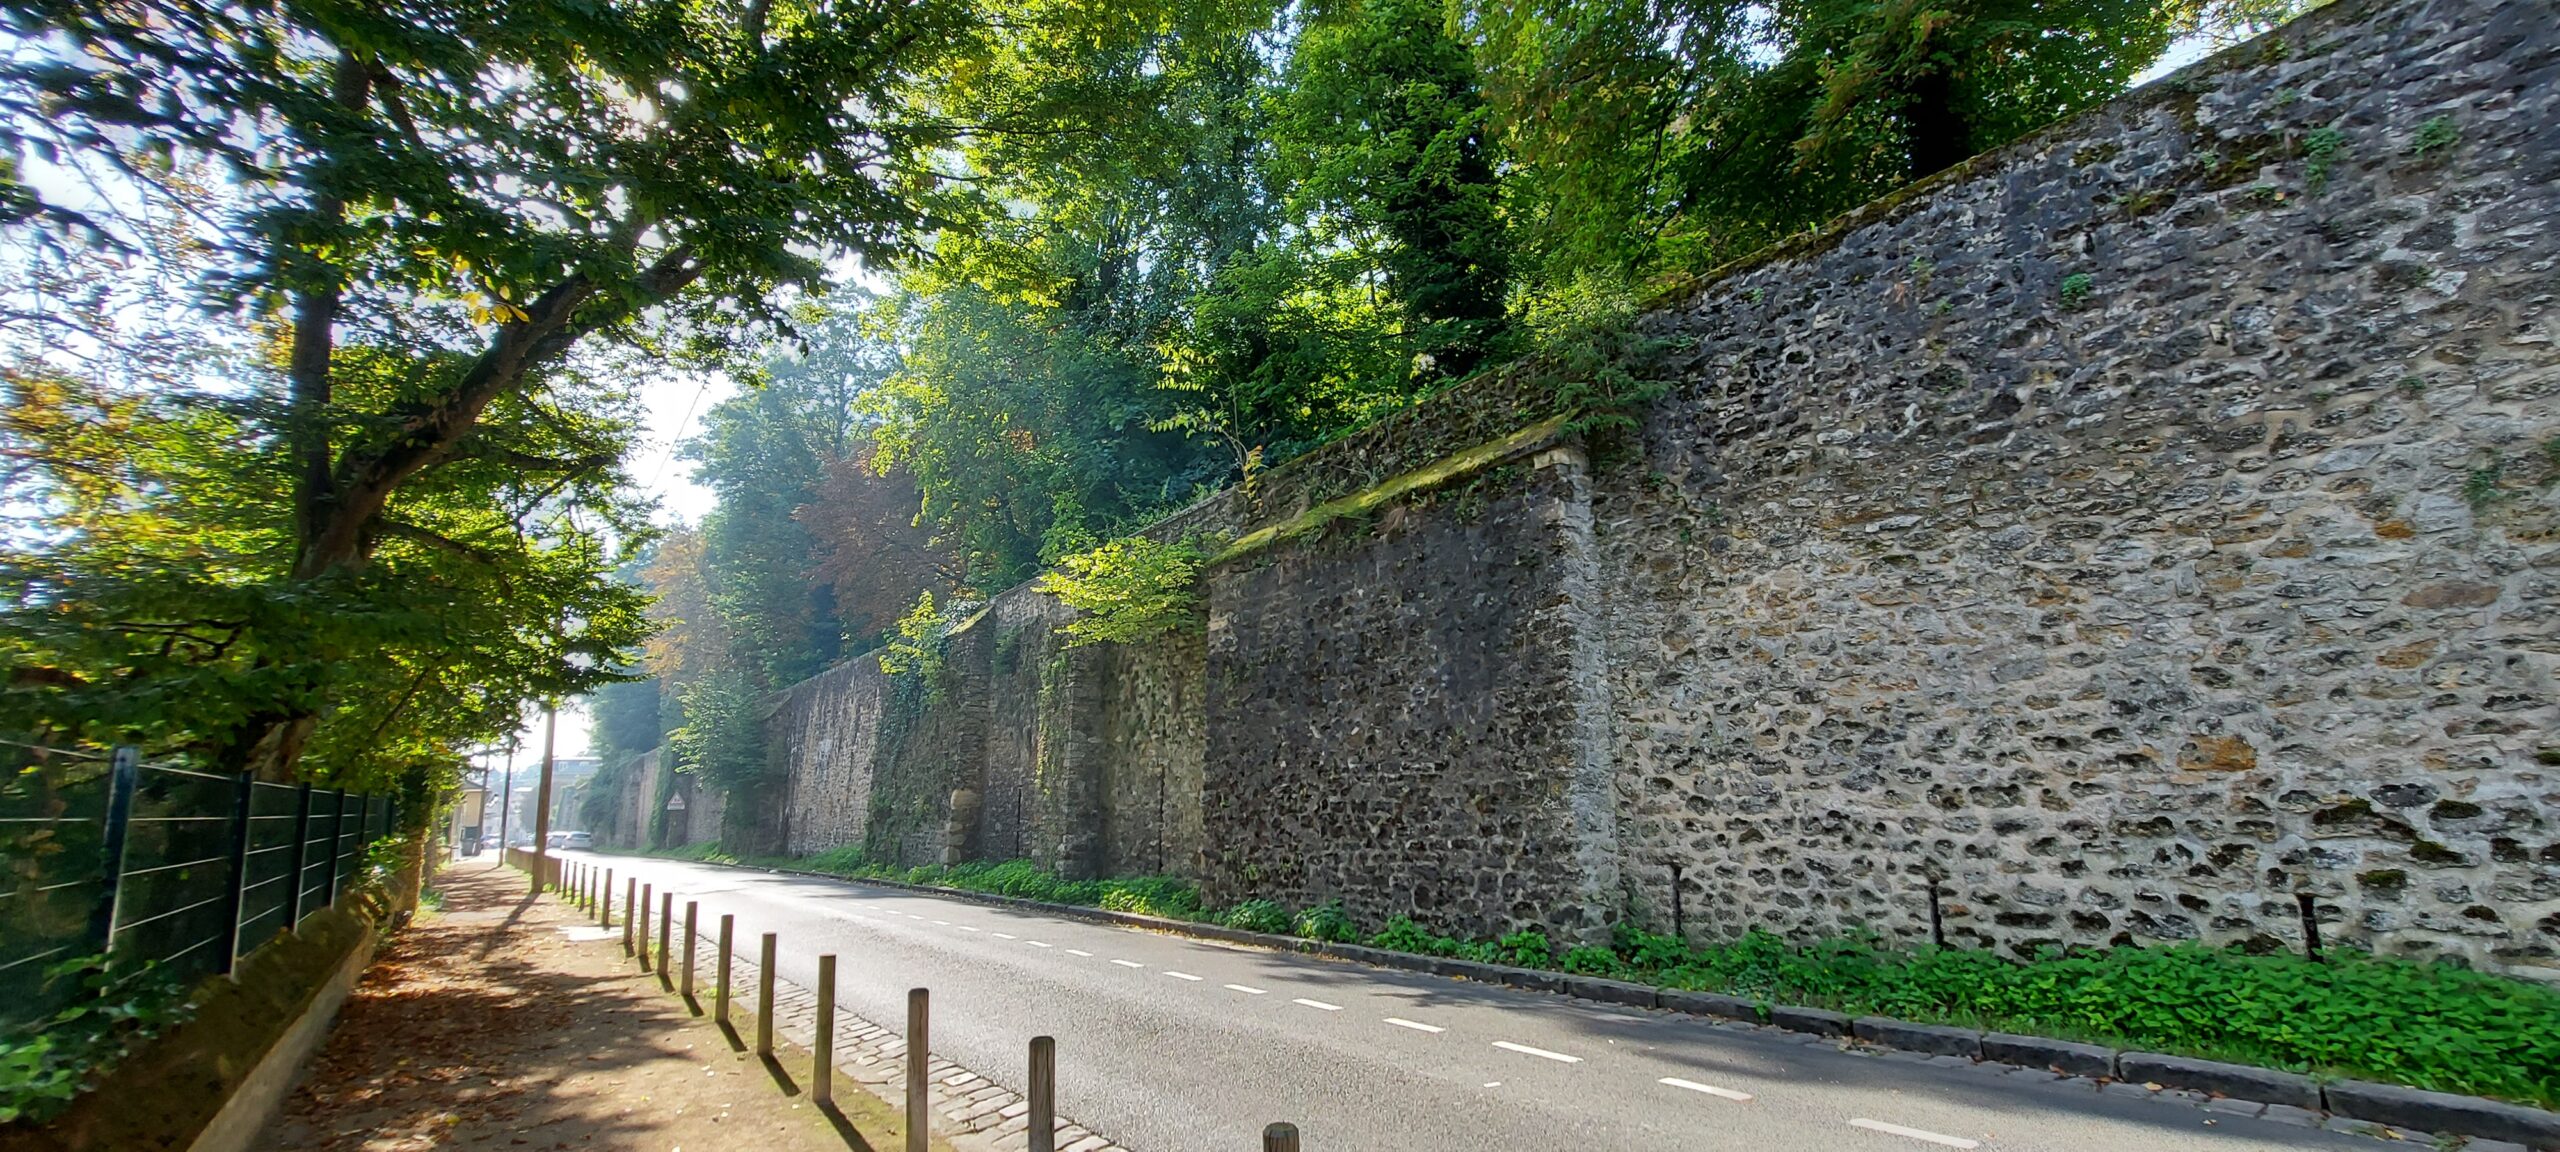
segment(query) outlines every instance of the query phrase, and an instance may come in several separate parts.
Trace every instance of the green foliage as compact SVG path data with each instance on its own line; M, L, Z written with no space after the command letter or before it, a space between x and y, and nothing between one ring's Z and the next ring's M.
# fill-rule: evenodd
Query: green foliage
M2461 133L2458 125L2451 115L2438 115L2423 122L2412 135L2407 146L2408 155L2421 159L2448 151L2459 142Z
M2493 459L2490 463L2470 470L2465 477L2461 492L2463 499L2476 511L2483 511L2508 496L2503 487L2505 465L2503 459Z
M1620 959L1616 953L1605 947L1583 945L1567 949L1559 962L1563 970L1570 973L1603 976L1613 975L1619 971Z
M125 966L94 955L61 962L48 969L47 980L76 981L85 994L28 1033L0 1036L0 1126L22 1118L42 1122L63 1109L100 1074L153 1037L185 1021L191 1014L185 986L155 965Z
M1060 560L1058 569L1041 577L1040 588L1076 611L1077 616L1066 625L1070 647L1106 642L1136 643L1175 631L1197 631L1202 624L1197 572L1209 554L1195 538L1169 543L1145 537L1127 537Z
M2325 127L2306 133L2300 145L2306 158L2305 179L2307 191L2316 196L2324 192L2328 186L2334 161L2344 146L2344 133L2333 127Z
M970 862L952 866L932 865L904 868L872 862L858 849L846 847L798 860L797 868L856 878L882 879L1063 904L1101 908L1176 919L1203 919L1198 891L1186 881L1168 877L1141 877L1067 881L1025 859L998 863Z
M951 626L946 614L937 607L932 591L921 592L915 605L897 625L897 635L883 646L879 659L881 670L895 676L911 677L924 683L930 691L937 690L944 664L943 641Z
M2065 276L2060 284L2058 293L2061 304L2067 310L2076 310L2084 306L2091 297L2094 287L2094 279L2089 273L2077 272Z
M257 346L137 418L138 436L92 434L145 389L112 388L45 485L88 519L50 525L37 556L9 558L6 660L54 674L10 701L6 728L200 750L218 767L352 784L454 769L455 748L511 727L522 703L577 693L610 680L639 636L638 597L603 580L619 549L645 533L617 467L634 434L631 375L667 363L704 365L788 327L787 306L837 259L903 251L940 195L918 168L952 133L919 107L921 75L976 39L980 15L967 3L646 0L485 5L434 0L363 12L146 0L122 8L9 2L0 20L13 40L58 46L0 61L0 133L77 171L71 200L10 178L5 219L92 254L144 249L133 205L179 218L200 259L145 270L186 285ZM118 477L111 493L90 490L89 474Z
M1576 413L1573 429L1584 433L1634 428L1644 406L1666 391L1670 382L1659 366L1671 342L1639 332L1636 325L1642 309L1631 285L1585 271L1555 289L1529 294L1523 320L1532 338L1538 370L1554 381L1559 407Z
M1299 937L1329 942L1346 943L1357 941L1360 936L1357 924L1343 909L1339 900L1329 901L1299 913L1289 930Z
M676 756L676 771L691 773L746 806L751 806L771 771L764 744L764 697L746 673L722 668L705 675L685 688L683 698L685 725L669 735L669 745Z
M717 842L700 842L677 847L653 851L647 854L654 857L706 863L734 865L745 863L743 859L727 851Z
M1250 900L1235 905L1218 914L1215 921L1226 927L1247 931L1279 934L1289 932L1293 923L1286 910L1277 903L1267 900Z

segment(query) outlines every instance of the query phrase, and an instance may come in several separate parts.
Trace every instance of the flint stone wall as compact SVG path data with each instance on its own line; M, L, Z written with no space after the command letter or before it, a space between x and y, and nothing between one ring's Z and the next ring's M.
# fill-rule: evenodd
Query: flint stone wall
M1340 901L1365 920L1406 913L1455 933L1537 926L1584 937L1619 917L1670 930L1675 877L1689 935L1720 939L1757 925L1800 937L1864 926L1908 942L1926 938L1928 886L1939 884L1950 941L2026 952L2047 944L2188 941L2299 948L2298 894L2310 894L2328 939L2560 979L2560 812L2551 603L2560 560L2560 26L2546 0L2342 1L2281 31L1856 213L1825 232L1701 280L1644 317L1669 388L1620 435L1549 434L1556 390L1529 364L1491 375L1209 500L1149 531L1251 541L1205 574L1206 633L1132 647L1068 647L1065 608L1025 585L955 632L933 692L860 659L787 692L772 722L794 852L868 842L876 855L922 864L957 840L979 858L1029 857L1073 875L1157 870L1198 878L1212 900ZM965 829L949 828L956 791L979 798Z

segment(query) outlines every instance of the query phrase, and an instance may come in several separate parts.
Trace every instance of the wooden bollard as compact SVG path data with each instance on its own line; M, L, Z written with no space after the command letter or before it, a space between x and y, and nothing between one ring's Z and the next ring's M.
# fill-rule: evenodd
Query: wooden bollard
M1300 1152L1299 1132L1294 1125L1286 1122L1275 1122L1265 1128L1263 1136L1264 1152Z
M1027 1152L1055 1152L1055 1041L1051 1036L1036 1036L1029 1041L1028 1141Z
M694 998L694 975L696 951L698 902L689 900L685 905L684 936L682 952L683 960L680 981L680 995L691 1005ZM694 1007L695 1014L699 1015L699 1009Z
M730 1019L729 1004L732 976L732 960L734 915L724 913L719 920L716 972L716 986L714 1000L714 1017L716 1024L727 1025Z
M906 1152L929 1152L929 1108L927 1102L929 1087L929 994L926 988L910 989L908 1000L905 1059L906 1063Z
M603 886L604 897L602 905L602 925L609 929L613 924L612 905L611 901L613 870L607 869ZM626 928L626 955L629 950ZM629 902L626 898L626 910Z
M759 1056L770 1057L772 1050L774 1003L774 971L776 962L777 938L775 933L765 933L761 935L755 1051Z
M834 1041L836 955L823 953L818 958L815 1025L813 1041L814 1063L811 1096L813 1101L822 1106L830 1104L832 1097L832 1065Z
M674 986L670 969L671 958L670 939L672 932L673 910L673 895L671 891L660 896L658 952L658 973L663 989L672 990Z
M649 950L649 925L650 907L654 890L653 885L643 884L640 888L640 895L636 909L639 942L638 959L640 969L644 972L650 971L651 965Z

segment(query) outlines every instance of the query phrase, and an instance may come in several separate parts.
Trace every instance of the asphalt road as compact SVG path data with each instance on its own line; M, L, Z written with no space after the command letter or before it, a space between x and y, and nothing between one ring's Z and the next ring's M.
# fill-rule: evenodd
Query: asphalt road
M1939 1147L2068 1152L2384 1148L2374 1141L2170 1102L2103 1093L2046 1075L1842 1051L1835 1043L1472 983L1099 925L860 884L659 860L565 852L700 902L704 928L733 913L740 950L750 955L760 932L778 933L783 977L813 986L817 954L839 955L839 1000L846 1010L893 1030L902 1027L906 989L931 988L935 1053L1020 1091L1028 1037L1057 1037L1060 1113L1139 1152L1255 1150L1266 1122L1295 1121L1309 1151L1480 1152L1486 1149L1920 1152Z

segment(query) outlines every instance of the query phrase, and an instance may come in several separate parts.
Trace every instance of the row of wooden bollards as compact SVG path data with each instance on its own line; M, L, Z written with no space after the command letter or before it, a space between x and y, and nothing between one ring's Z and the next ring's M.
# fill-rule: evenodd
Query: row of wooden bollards
M654 969L663 988L675 992L699 1014L694 988L698 901L685 901L680 977L669 973L675 896L626 876L623 880L623 947L645 973L654 970L649 937L652 899L658 903ZM915 987L909 991L905 1045L905 1152L927 1152L929 1131L929 990ZM1056 1058L1054 1038L1040 1035L1030 1039L1026 1125L1029 1152L1056 1152ZM818 956L811 1100L821 1106L832 1104L834 1049L836 955ZM614 869L569 860L562 871L554 873L554 888L608 929L614 925ZM761 1060L772 1061L777 933L760 935L754 1051ZM713 1016L716 1023L733 1031L730 1010L735 917L723 913L718 921ZM1264 1152L1301 1152L1296 1126L1274 1122L1263 1133Z

